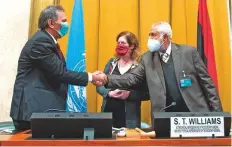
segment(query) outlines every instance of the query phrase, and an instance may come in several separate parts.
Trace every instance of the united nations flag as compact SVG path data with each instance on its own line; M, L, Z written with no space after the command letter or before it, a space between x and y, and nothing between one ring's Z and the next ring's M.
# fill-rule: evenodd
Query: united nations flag
M83 72L86 70L85 53L85 45L84 26L83 13L82 4L82 0L75 0L72 15L69 38L68 42L67 59L67 66L68 70L71 70L79 72ZM66 111L83 112L87 112L86 93L86 88L82 86L78 86L70 85L68 87L68 94Z

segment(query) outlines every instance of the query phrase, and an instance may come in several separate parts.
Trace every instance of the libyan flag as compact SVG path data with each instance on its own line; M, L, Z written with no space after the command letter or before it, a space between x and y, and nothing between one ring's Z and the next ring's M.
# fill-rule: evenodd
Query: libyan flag
M207 0L199 0L198 13L198 17L197 36L197 48L200 55L207 68L208 72L212 79L217 89L218 89L217 74L215 58L213 42L212 34L209 16L207 6Z

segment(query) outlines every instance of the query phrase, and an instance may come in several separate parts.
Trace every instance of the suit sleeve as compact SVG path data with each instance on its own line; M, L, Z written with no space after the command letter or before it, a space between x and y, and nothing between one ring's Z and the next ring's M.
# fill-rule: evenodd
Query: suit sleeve
M206 68L197 51L197 49L193 49L192 54L194 64L196 71L197 74L200 81L199 82L201 86L203 89L206 99L208 102L212 111L222 111L222 106L218 95L217 90L214 84L213 83L211 78L208 73Z
M104 98L106 98L110 90L109 88L105 88L104 86L99 86L97 87L96 88L97 92ZM107 74L109 70L110 64L113 60L114 59L110 59L106 65L104 69L104 73Z
M32 46L31 52L29 56L30 56L30 58L36 66L40 68L46 72L46 74L48 74L60 81L62 83L72 84L75 85L86 86L88 83L88 74L85 72L75 72L66 70L63 63L54 52L54 47L49 39L40 37L36 40Z
M144 64L143 59L143 57L138 65L132 72L124 74L125 75L108 75L108 82L105 86L109 88L118 88L128 90L128 89L135 90L140 90L140 83L141 85L146 81L145 68Z
M138 91L132 90L130 92L129 98L128 96L127 100L132 101L143 101L150 100L149 93L149 92Z
M150 98L148 90L147 84L145 81L144 83L139 85L140 88L137 88L140 90L131 90L130 93L129 98L128 96L127 100L132 101L145 101L150 100ZM131 70L131 71L132 72L134 69Z

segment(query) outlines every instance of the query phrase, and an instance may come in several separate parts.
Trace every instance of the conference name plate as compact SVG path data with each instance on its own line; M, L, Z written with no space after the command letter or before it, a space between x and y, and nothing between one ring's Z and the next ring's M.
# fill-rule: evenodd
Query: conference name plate
M213 117L201 117L197 116L199 117L171 117L170 124L171 125L170 128L171 128L170 132L170 136L171 138L182 137L212 137L212 136L216 137L220 137L224 136L224 118L215 116Z

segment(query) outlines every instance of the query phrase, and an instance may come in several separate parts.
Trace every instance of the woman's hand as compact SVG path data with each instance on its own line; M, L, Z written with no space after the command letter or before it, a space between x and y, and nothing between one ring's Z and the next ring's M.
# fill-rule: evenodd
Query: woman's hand
M111 97L119 99L124 99L124 100L128 98L130 93L130 91L125 90L121 90L117 89L115 90L108 94L110 95L108 96L113 95Z

